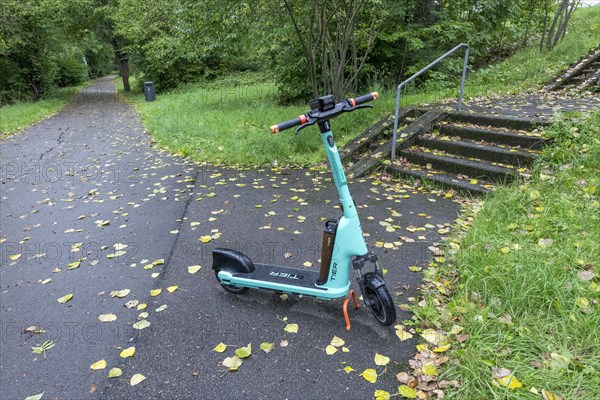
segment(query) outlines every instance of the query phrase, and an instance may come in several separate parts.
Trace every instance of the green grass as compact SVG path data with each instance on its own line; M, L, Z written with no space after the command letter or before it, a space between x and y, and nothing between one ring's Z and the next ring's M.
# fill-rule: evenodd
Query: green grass
M567 399L600 399L600 203L600 111L586 118L579 117L572 121L560 120L548 131L557 143L545 149L541 159L536 163L531 180L523 184L500 189L485 201L481 210L476 213L464 237L451 239L461 247L454 255L447 254L448 262L432 268L429 278L440 282L456 274L461 277L451 297L444 299L443 305L415 311L419 319L430 324L437 321L449 329L452 324L460 324L471 337L461 345L455 342L450 355L458 359L450 365L442 378L460 380L462 388L447 394L447 398L466 399L540 399L542 395L535 395L528 392L531 387L548 390ZM524 385L521 389L512 390L492 386L492 367L509 368Z
M47 98L36 101L22 102L17 103L0 107L0 140L57 112L72 99L75 94L89 83L85 83L77 86L58 89L52 97Z
M539 40L532 41L530 45L520 50L502 62L477 71L468 76L465 92L468 96L482 96L495 94L516 93L528 90L538 89L540 85L546 83L570 65L578 60L592 49L600 44L600 6L578 9L573 16L565 37L550 52L539 52Z
M144 125L159 145L174 153L202 162L251 165L263 165L276 161L280 164L310 165L323 160L325 156L316 127L306 129L296 136L290 131L271 136L269 129L271 125L294 117L307 111L307 103L281 107L277 102L277 93L275 84L263 75L247 73L228 76L209 83L190 84L169 92L159 93L155 102L147 103L139 92L127 95L142 115ZM508 94L538 87L562 71L571 63L577 60L600 42L600 6L580 10L574 15L569 32L556 48L547 53L539 53L536 42L499 64L468 74L465 93L467 98L496 94ZM387 113L393 112L395 104L395 90L381 91L381 99L374 103L375 109L344 115L335 120L332 125L339 147ZM457 88L433 93L412 93L408 90L402 99L402 105L430 103L458 96Z

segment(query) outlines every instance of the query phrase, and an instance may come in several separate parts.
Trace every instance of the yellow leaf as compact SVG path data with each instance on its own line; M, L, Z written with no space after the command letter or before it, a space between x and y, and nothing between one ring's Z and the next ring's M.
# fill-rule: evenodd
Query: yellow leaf
M344 346L345 342L344 340L336 336L334 336L330 343L330 345L337 347Z
M234 371L238 370L241 365L242 365L243 361L236 355L234 355L234 356L226 358L222 364L226 367L230 369L228 370Z
M294 324L287 324L284 329L286 332L293 333L297 333L299 328L298 324L292 323Z
M110 294L111 298L112 297L122 298L126 296L130 293L130 290L128 289L124 289L122 290L116 291L112 291Z
M106 361L103 359L93 363L90 367L93 370L100 370L106 368Z
M338 351L337 348L332 345L328 345L325 350L327 355L332 355L336 353Z
M376 365L380 366L384 366L388 364L390 360L390 358L376 353L374 357L374 361Z
M441 335L433 329L426 329L421 332L420 336L427 341L432 344L438 344L441 338Z
M413 399L417 397L417 393L416 390L406 385L400 385L398 388L398 392L402 397Z
M432 364L424 364L421 369L423 373L424 374L430 376L437 376L438 374L436 367Z
M374 394L375 399L378 400L390 400L390 393L386 391L382 390L376 390Z
M60 303L63 304L64 304L71 300L73 296L73 294L68 294L56 300Z
M156 297L154 296L158 296L161 293L162 289L158 288L158 289L151 290L150 292L151 296Z
M312 263L308 261L307 261L303 263L303 266L307 267L311 267L312 265Z
M504 247L503 247L499 250L504 254L506 254L510 252L510 247L506 246Z
M345 347L342 347L342 352L344 353L348 353L350 352L349 348Z
M178 289L178 285L172 285L174 286L167 287L168 292L171 293L172 293Z
M137 307L138 312L139 311L144 309L147 308L147 304L145 303L141 303L143 304L139 304Z
M409 339L413 337L414 336L410 333L405 331L403 326L402 325L398 325L396 326L401 328L400 329L396 329L395 333L401 341L404 341Z
M135 353L135 347L133 346L123 350L120 352L120 356L121 358L125 358L132 357Z
M19 259L19 258L23 255L19 253L19 254L10 255L9 258L10 260L14 261Z
M133 375L130 380L130 385L133 386L134 386L140 383L146 379L147 378L143 375L138 373L138 374Z
M199 240L200 241L203 243L207 243L211 241L212 239L213 238L209 235L204 235L206 236L201 236Z
M102 322L111 322L116 320L117 318L118 317L114 314L110 313L111 314L103 314L98 317L99 321Z
M375 383L377 379L377 371L376 373L375 369L366 369L359 375L361 376L367 381L371 383Z
M346 366L345 365L344 370L346 373L350 373L355 371L355 369L354 369L350 366Z
M68 269L71 270L78 268L80 265L81 264L80 261L75 261L68 264Z
M249 357L252 353L252 348L251 343L246 346L247 347L242 347L235 350L235 355L242 359Z
M122 375L122 371L120 368L116 367L115 367L111 369L108 374L108 378L113 378L118 377Z
M132 326L134 329L141 330L146 328L150 326L150 322L148 320L142 319L141 321L137 322Z
M451 348L451 344L449 343L444 345L436 347L433 350L433 352L440 353L444 352Z
M188 266L188 273L193 274L194 274L200 270L201 268L201 266L199 265L194 265L192 266Z
M274 343L264 342L260 344L260 349L266 353L270 353L273 349L274 347Z
M163 259L158 259L154 261L151 264L154 266L160 265L164 265L165 264L165 260Z
M222 342L218 344L213 350L217 352L222 353L227 349L227 345L226 345Z
M510 389L517 389L522 387L522 384L512 373L508 375L497 379L497 382L501 385L506 387Z

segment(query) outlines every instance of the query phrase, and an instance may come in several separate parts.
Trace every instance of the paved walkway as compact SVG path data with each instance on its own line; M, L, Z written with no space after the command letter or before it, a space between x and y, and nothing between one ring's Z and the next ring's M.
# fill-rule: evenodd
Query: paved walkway
M237 170L195 166L153 148L134 109L116 98L112 79L96 81L59 114L1 142L0 263L0 390L4 399L21 399L44 391L44 399L123 398L287 398L291 399L334 398L370 398L376 389L396 391L395 374L414 351L414 341L400 342L392 328L382 328L364 307L350 315L354 326L349 333L344 328L339 301L328 302L258 291L237 296L224 292L217 284L211 269L211 250L215 247L233 247L246 252L257 261L318 268L323 218L340 215L328 174L309 170ZM352 186L369 245L378 249L383 266L387 269L386 281L398 304L405 303L419 283L420 275L407 269L411 266L424 266L431 255L428 249L457 215L458 203L441 195L421 193L406 185L368 179ZM235 373L227 371L220 362L250 342L254 352ZM335 335L344 339L349 352L327 356L324 349ZM357 374L368 368L376 368L381 375L376 384L370 384ZM377 352L392 358L386 369L374 365L373 357ZM55 344L42 355L31 350L49 340ZM135 356L126 359L119 357L120 350L135 345ZM121 377L108 379L108 371L115 366L123 369ZM147 378L141 383L130 387L130 377L139 373ZM262 342L276 343L269 355L258 349ZM94 371L89 367L98 360L106 360L106 369ZM230 346L223 355L212 350L220 341ZM287 322L299 324L297 334L283 331ZM144 318L151 324L143 330L132 329L134 324ZM115 314L117 321L101 323L98 317L104 314ZM111 297L111 291L130 290L126 297ZM56 301L69 293L74 297L64 305ZM201 265L200 271L190 275L187 267ZM400 228L386 232L385 222ZM399 310L399 322L411 316ZM214 238L205 244L198 239L210 235ZM151 290L161 288L161 294L152 297ZM345 366L350 366L357 372L345 373ZM172 294L166 288L179 286Z

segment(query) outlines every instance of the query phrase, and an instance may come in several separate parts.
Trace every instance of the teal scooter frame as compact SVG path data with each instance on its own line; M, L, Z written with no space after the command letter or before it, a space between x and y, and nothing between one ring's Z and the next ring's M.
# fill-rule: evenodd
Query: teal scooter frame
M297 126L296 133L309 126L317 124L320 129L322 140L325 147L335 186L338 192L343 215L338 219L330 219L325 223L320 271L316 271L263 264L255 264L245 255L235 250L219 248L213 250L213 267L218 281L226 291L238 294L243 293L250 288L271 290L325 299L348 298L355 293L350 290L350 273L353 268L366 306L370 308L379 322L387 327L396 321L396 312L393 300L387 288L375 253L368 252L355 204L352 198L337 147L334 140L329 120L341 114L373 106L364 104L379 97L375 92L360 97L347 99L336 104L332 95L321 97L310 102L311 111L306 114L271 127L273 134ZM373 270L363 274L362 270L366 263L373 265ZM347 327L349 328L346 309L344 308ZM355 307L359 306L354 295Z

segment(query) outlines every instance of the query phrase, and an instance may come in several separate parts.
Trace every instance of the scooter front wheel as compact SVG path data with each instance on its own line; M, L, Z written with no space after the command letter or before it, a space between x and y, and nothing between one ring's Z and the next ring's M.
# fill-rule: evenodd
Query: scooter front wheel
M240 287L233 285L229 285L224 283L219 279L218 275L218 271L215 271L215 276L217 280L223 288L224 289L229 292L235 294L242 294L246 292L250 288L244 287Z
M380 278L374 275L376 273L368 273L364 275L365 287L365 294L369 299L371 304L371 310L378 321L385 326L391 326L396 320L396 310L391 296L385 284L381 285L375 283L380 282Z

